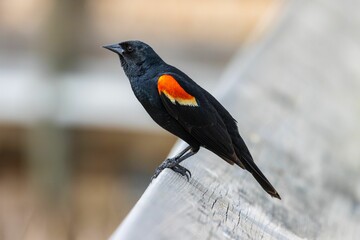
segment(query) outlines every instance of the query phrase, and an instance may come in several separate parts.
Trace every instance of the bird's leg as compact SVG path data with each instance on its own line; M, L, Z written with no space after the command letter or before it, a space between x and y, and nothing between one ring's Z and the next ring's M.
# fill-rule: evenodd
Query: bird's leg
M154 179L166 168L170 168L174 171L181 174L183 176L187 176L185 177L189 180L191 176L191 172L187 169L179 165L179 163L191 156L195 154L198 151L194 151L191 147L192 146L188 146L178 154L175 157L166 159L156 170L154 175L153 175L152 179Z
M174 165L171 167L170 168L174 171L182 175L182 176L186 176L187 180L189 180L191 176L191 172L187 169L179 164L179 163L193 155L198 151L193 151L192 149L184 155L175 160L175 165Z

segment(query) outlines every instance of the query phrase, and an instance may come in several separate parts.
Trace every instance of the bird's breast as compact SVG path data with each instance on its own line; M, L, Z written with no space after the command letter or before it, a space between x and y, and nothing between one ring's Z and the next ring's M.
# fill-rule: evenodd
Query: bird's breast
M131 81L131 86L133 91L135 95L138 100L148 112L153 109L154 112L157 108L161 107L161 100L157 92L157 88L156 83L155 81L144 81L138 80L140 81Z

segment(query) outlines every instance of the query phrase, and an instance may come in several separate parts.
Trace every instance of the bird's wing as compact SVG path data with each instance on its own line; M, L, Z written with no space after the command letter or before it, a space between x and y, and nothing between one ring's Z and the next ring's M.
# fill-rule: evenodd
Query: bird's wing
M253 161L253 159L250 152L241 136L240 136L236 120L235 120L227 110L210 94L207 94L207 98L208 100L217 111L219 113L225 124L228 132L232 139L232 140L236 154L240 157L241 155L241 161Z
M164 74L159 77L157 84L159 94L165 108L171 116L179 122L184 128L187 131L205 147L217 154L225 160L232 164L233 161L237 158L233 147L231 138L221 117L212 105L207 99L202 88L193 82L188 82L179 74L170 73L168 74Z
M248 170L254 177L263 188L267 192L272 196L280 199L280 197L276 190L271 184L254 162L252 157L244 141L240 135L237 127L236 120L232 118L229 112L211 95L207 93L207 98L212 105L217 111L224 120L227 130L231 136L235 152L238 157L237 161L233 161L239 166Z
M231 164L236 163L237 165L250 171L255 178L264 189L272 196L280 199L279 195L275 189L255 164L244 142L238 133L236 123L229 113L214 99L209 98L212 96L190 79L183 77L178 74L170 73L172 74L165 74L159 77L157 85L159 94L165 108L171 116L179 122L184 128L187 131L205 147L218 155ZM229 131L234 135L234 139L230 138Z

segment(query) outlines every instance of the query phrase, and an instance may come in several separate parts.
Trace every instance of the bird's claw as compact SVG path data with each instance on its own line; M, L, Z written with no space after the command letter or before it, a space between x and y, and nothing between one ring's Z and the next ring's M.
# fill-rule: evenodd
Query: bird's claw
M191 172L187 169L186 168L181 166L181 165L178 164L170 168L174 171L180 174L181 175L186 177L188 181L190 180L191 176Z
M188 181L191 177L191 172L187 169L178 164L175 164L174 166L174 161L176 161L176 159L168 159L162 163L156 170L154 174L151 179L152 180L158 177L158 176L165 168L169 168L178 173L181 175L186 177Z
M154 175L151 177L151 181L158 177L158 176L162 171L164 168L160 165L155 171Z

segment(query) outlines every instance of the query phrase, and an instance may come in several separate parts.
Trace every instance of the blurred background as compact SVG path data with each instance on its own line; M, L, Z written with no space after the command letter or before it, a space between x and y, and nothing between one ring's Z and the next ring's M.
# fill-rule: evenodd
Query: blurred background
M107 0L103 1L83 0L0 0L0 239L106 239L127 214L150 182L150 178L154 170L166 157L176 139L154 124L136 100L115 55L100 46L130 39L137 39L149 43L167 62L180 68L212 93L222 72L233 55L238 49L261 36L281 9L281 0L201 0L195 1L153 0Z

